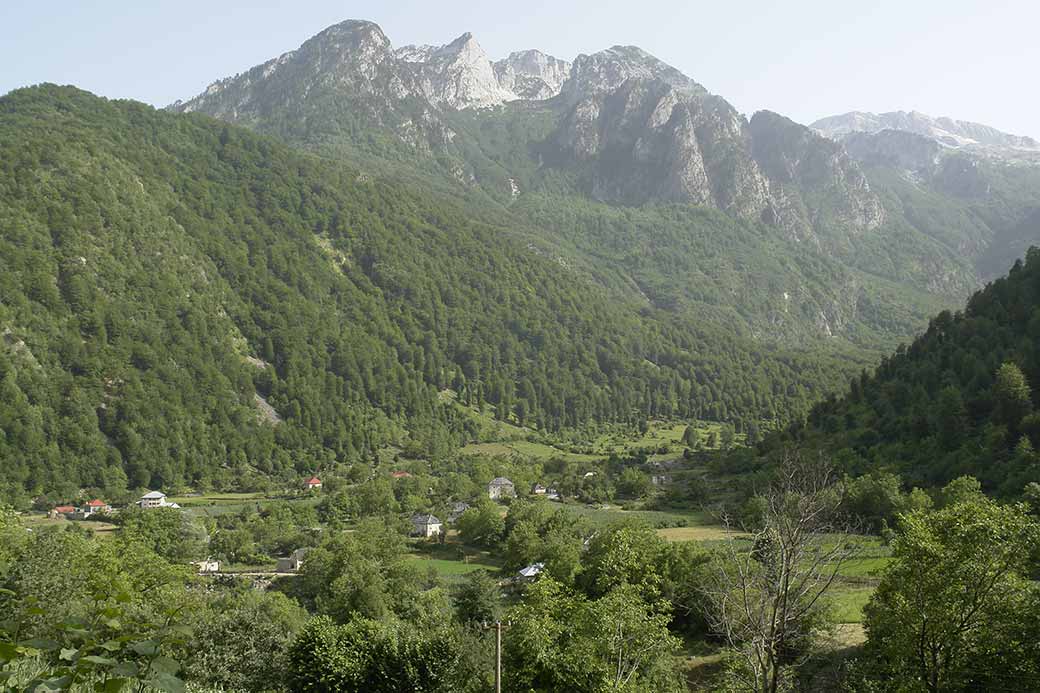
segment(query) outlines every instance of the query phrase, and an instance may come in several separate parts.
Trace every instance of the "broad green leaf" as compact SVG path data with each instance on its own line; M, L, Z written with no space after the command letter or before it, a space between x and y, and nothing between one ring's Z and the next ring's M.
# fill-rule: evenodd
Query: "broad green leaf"
M103 693L118 693L124 689L130 682L129 679L123 678L111 678L104 683L101 689Z
M126 661L117 663L110 671L111 675L119 677L132 678L138 676L140 669L139 665L137 663L129 661Z
M96 655L90 655L82 658L82 660L101 666L113 666L117 664L117 660Z
M143 656L153 656L159 650L156 641L146 640L144 641L139 641L134 643L130 646L133 651Z
M174 674L182 668L178 662L168 657L161 656L156 658L151 664L152 670L156 672L164 672L170 674Z

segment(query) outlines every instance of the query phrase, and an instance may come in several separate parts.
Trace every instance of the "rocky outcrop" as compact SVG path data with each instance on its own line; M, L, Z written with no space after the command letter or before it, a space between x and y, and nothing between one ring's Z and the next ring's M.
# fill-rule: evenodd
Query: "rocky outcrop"
M769 206L768 184L750 158L745 120L730 105L669 66L637 48L618 46L596 54L578 57L562 90L565 113L552 144L571 161L590 163L590 193L598 199L636 204L655 198L713 206L743 217L759 218Z
M571 64L535 49L511 53L507 58L494 62L494 70L499 83L502 88L514 94L519 98L529 100L544 100L552 98L559 94L564 83L570 75Z
M572 101L612 93L627 81L659 82L691 93L708 94L704 88L677 70L635 46L616 46L591 55L579 55L573 63L570 75L561 88L561 92Z
M800 196L808 220L819 230L831 231L841 229L851 232L877 229L885 221L885 211L879 198L870 188L867 178L857 164L840 144L823 137L810 129L772 112L760 111L750 121L753 157L767 177L790 195Z
M396 55L413 67L423 95L434 105L460 109L496 106L519 98L515 93L501 85L491 61L472 34L466 33L450 43L438 48L409 46L398 50Z
M930 176L938 169L944 152L944 147L932 138L909 132L889 129L874 133L860 132L852 132L842 137L842 143L850 155L865 166L874 167L889 167L913 174Z

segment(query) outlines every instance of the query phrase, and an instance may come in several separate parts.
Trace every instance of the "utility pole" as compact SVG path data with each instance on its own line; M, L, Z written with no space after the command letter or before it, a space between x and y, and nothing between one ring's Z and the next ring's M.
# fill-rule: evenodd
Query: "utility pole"
M484 630L494 628L496 640L495 653L495 693L501 693L502 675L502 632L503 628L508 628L510 624L508 622L504 624L499 620L492 624L482 623Z
M501 683L502 669L501 660L502 638L502 625L501 621L496 621L496 661L495 684L495 693L501 693Z

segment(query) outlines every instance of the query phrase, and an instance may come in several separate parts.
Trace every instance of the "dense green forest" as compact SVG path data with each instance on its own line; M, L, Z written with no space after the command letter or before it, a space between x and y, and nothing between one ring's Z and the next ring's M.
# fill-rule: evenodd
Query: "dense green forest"
M390 443L441 456L474 436L474 424L437 394L451 388L464 403L490 407L501 417L548 431L596 420L635 421L651 416L691 416L740 422L780 419L803 409L848 377L849 361L806 353L772 351L710 324L606 299L603 291L449 203L295 151L263 137L199 116L173 115L131 102L110 102L75 89L44 86L10 93L0 101L0 254L6 270L0 274L0 387L0 473L6 496L47 491L61 495L87 485L118 492L128 486L225 485L250 474L295 474L365 457Z
M1035 412L1040 373L1040 252L1035 248L1007 274L974 295L964 310L955 314L944 312L935 317L924 335L882 362L875 372L853 380L848 394L841 398L832 397L814 407L804 425L798 425L762 444L769 452L793 444L815 448L837 457L851 474L882 471L899 473L907 482L933 488L962 475L976 476L988 492L1017 497L1028 483L1040 481L1040 413Z

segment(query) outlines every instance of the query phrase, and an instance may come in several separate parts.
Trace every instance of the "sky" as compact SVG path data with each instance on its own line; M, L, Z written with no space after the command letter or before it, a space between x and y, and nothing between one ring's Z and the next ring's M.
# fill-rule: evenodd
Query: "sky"
M69 83L110 98L132 98L159 106L196 95L216 79L232 75L292 49L327 26L346 19L368 19L379 24L395 46L417 43L443 44L470 30L493 59L518 49L537 48L567 60L617 44L637 45L676 67L747 114L766 108L802 122L853 110L909 110L981 122L1012 133L1040 137L1040 95L1035 74L1040 62L1040 3L1035 0L715 0L711 2L670 0L616 0L463 2L452 0L298 0L291 2L228 0L0 0L0 93L39 82Z

